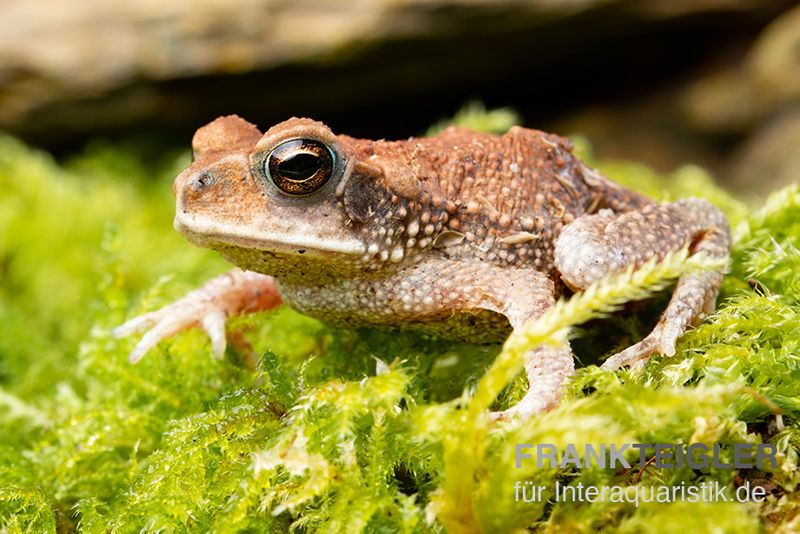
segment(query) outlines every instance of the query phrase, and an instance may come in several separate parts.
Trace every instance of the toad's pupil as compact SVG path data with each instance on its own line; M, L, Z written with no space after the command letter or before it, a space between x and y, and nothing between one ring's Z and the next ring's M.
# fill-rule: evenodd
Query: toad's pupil
M304 181L312 177L319 169L321 165L320 159L316 154L306 153L298 153L288 157L278 164L278 170L284 178L295 181Z

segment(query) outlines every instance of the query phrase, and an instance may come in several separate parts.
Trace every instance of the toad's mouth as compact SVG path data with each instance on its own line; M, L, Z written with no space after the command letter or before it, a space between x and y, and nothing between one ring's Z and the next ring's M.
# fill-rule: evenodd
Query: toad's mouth
M366 251L365 245L360 241L339 236L319 236L308 232L288 231L269 231L216 221L199 215L177 212L174 221L174 228L191 242L201 247L214 248L214 244L231 245L244 248L293 255L334 255L357 256L363 255Z

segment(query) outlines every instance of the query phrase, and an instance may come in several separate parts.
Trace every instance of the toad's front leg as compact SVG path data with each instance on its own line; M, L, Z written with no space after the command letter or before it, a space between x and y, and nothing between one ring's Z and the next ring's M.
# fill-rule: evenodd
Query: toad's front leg
M210 337L214 356L221 359L226 348L225 322L228 317L241 314L267 310L277 307L281 302L274 279L269 276L253 272L234 269L226 273L209 280L200 287L175 302L155 311L134 318L114 329L113 334L117 337L124 337L138 332L147 331L128 357L131 363L136 363L152 348L164 339L191 328L202 327Z
M729 226L723 214L706 200L690 198L663 205L650 204L640 210L617 214L609 210L602 210L596 214L578 218L563 229L556 243L556 265L566 283L575 289L584 289L597 280L609 274L621 271L630 266L638 267L652 258L662 258L669 252L688 247L691 254L702 252L717 258L727 258L730 250ZM653 353L674 354L676 340L688 327L699 321L713 310L723 275L721 270L687 274L680 278L669 303L653 332L640 342L611 357L604 363L603 368L615 369L621 366L646 361Z
M397 319L419 323L427 320L436 321L442 318L459 314L472 314L488 311L503 315L514 330L530 320L537 318L554 304L554 284L547 276L533 269L504 268L477 261L430 260L399 273L397 283L389 279L385 286L398 288L391 297L395 303ZM506 411L492 414L496 418L505 419L516 415L526 418L554 407L562 397L565 384L574 372L573 354L568 346L556 347L543 345L534 348L525 354L524 365L529 384L528 391L520 402ZM441 331L442 336L454 337L458 332Z

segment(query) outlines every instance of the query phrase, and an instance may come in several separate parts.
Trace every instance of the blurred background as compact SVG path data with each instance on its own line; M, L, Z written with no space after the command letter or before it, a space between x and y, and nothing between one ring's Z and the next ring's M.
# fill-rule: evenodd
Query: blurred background
M662 171L693 161L711 170L719 181L737 191L763 193L800 177L800 5L784 0L122 0L3 0L0 4L0 129L60 155L79 151L90 138L143 136L167 147L187 147L194 129L222 114L237 113L263 128L296 114L323 120L338 132L373 138L400 138L423 133L428 126L472 101L517 110L524 125L564 134L586 134L598 156L638 160Z

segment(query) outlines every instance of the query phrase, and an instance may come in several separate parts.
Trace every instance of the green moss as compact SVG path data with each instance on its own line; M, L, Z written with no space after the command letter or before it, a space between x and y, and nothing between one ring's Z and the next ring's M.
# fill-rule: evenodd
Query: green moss
M0 139L0 329L0 522L9 532L70 531L236 531L240 530L503 531L526 528L638 532L658 524L660 531L731 531L780 526L788 531L798 528L797 460L800 402L800 242L800 187L788 187L753 211L718 188L703 170L689 166L666 176L627 162L595 162L614 179L664 200L695 194L710 199L727 213L736 231L734 253L718 311L698 328L680 338L676 357L657 357L645 367L610 373L585 364L570 383L567 398L557 409L525 423L491 424L483 417L486 406L506 406L524 391L519 355L524 346L539 341L554 342L577 333L576 347L608 335L606 325L617 326L625 343L646 332L658 305L575 331L578 323L607 313L619 303L658 289L687 269L709 265L677 255L636 273L626 273L559 307L501 348L449 343L423 336L332 328L287 309L232 321L231 331L244 333L222 362L211 359L208 341L196 331L168 340L135 367L125 361L134 339L112 340L108 331L127 317L170 301L228 266L212 253L191 247L171 230L171 177L186 162L187 153L154 156L138 147L95 145L80 157L60 163L5 136ZM514 468L516 443L631 443L721 443L728 458L732 444L770 442L780 449L776 470L552 469ZM734 488L745 480L757 480L770 490L768 503L565 503L552 500L553 483L635 486L717 483ZM460 120L494 130L505 129L514 116L471 109ZM514 484L525 479L550 489L542 503L514 503ZM252 352L260 362L255 373L245 364ZM585 143L577 139L580 151L590 159Z

